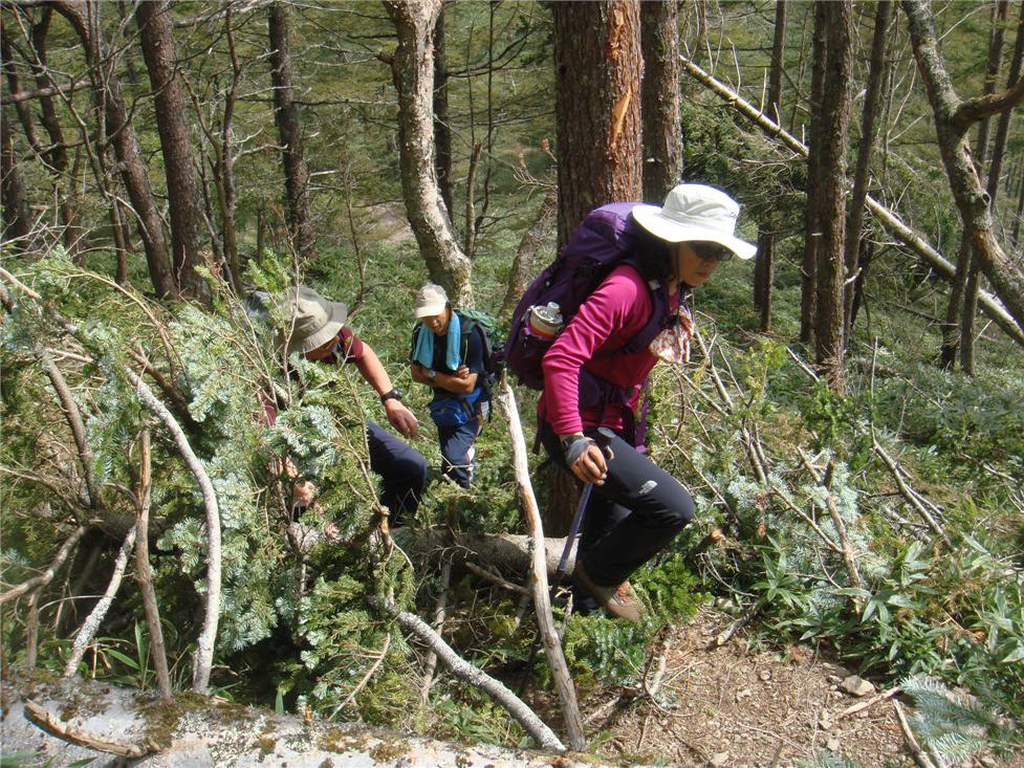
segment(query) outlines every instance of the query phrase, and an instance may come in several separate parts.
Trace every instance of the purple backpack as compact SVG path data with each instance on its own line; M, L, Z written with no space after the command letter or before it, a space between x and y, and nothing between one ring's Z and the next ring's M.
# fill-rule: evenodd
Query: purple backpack
M506 366L514 372L523 385L540 391L544 386L541 362L555 338L537 334L530 324L531 307L554 303L559 305L564 326L570 322L581 305L613 268L623 263L636 264L632 253L639 227L630 213L637 203L622 202L605 205L591 211L576 229L556 258L534 281L526 291L513 313L511 328L505 349ZM664 287L652 291L654 310L645 327L623 347L602 353L602 356L631 354L647 347L667 322L667 300ZM621 398L623 393L614 393L610 384L601 396L605 403Z

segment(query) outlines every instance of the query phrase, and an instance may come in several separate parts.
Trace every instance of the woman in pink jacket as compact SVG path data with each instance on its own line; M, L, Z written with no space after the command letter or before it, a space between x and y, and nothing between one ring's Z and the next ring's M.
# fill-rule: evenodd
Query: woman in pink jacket
M667 546L694 515L693 498L677 480L654 464L634 442L637 405L648 374L659 359L681 364L687 360L693 325L688 304L691 290L707 281L720 263L735 255L749 260L756 247L733 236L740 206L724 192L701 184L680 184L669 193L663 207L639 204L631 212L639 228L632 261L616 266L585 301L543 358L544 392L540 405L543 423L541 437L550 455L582 482L595 485L587 506L573 580L578 605L585 608L596 603L615 616L634 621L641 619L641 607L628 582L629 575ZM651 290L665 290L670 321L648 348L629 354L613 354L647 325L655 306ZM595 388L606 393L581 404L581 393ZM601 433L606 446L602 449L595 438Z

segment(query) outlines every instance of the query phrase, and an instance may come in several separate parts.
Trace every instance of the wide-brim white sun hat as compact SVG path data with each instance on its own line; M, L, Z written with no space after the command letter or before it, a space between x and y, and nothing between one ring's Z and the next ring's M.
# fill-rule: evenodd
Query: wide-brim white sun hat
M285 325L281 341L287 340L289 354L297 352L304 354L324 345L340 332L347 318L347 307L344 303L328 300L307 285L301 285L289 292L283 306Z
M731 250L741 259L750 259L756 254L756 246L738 238L734 234L740 210L739 204L723 191L706 185L685 183L676 186L668 194L662 207L640 203L631 210L638 224L657 237L671 243L700 241L717 243Z

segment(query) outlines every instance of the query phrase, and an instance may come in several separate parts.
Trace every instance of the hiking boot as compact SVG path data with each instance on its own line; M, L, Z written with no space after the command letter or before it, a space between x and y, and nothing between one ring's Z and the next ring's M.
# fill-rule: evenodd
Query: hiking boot
M581 561L577 559L573 574L573 580L586 591L612 616L635 622L640 621L642 616L642 608L638 598L628 581L616 586L600 586L594 583L586 572Z

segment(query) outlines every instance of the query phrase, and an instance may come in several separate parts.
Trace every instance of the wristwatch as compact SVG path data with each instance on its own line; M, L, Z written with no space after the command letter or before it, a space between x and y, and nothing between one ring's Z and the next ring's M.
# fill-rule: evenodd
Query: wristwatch
M402 401L402 395L401 391L396 388L392 388L391 390L385 393L380 396L381 402L384 403L389 400L394 399L400 402Z
M426 377L430 380L434 380L436 376L436 371L433 369L428 369L426 373Z

